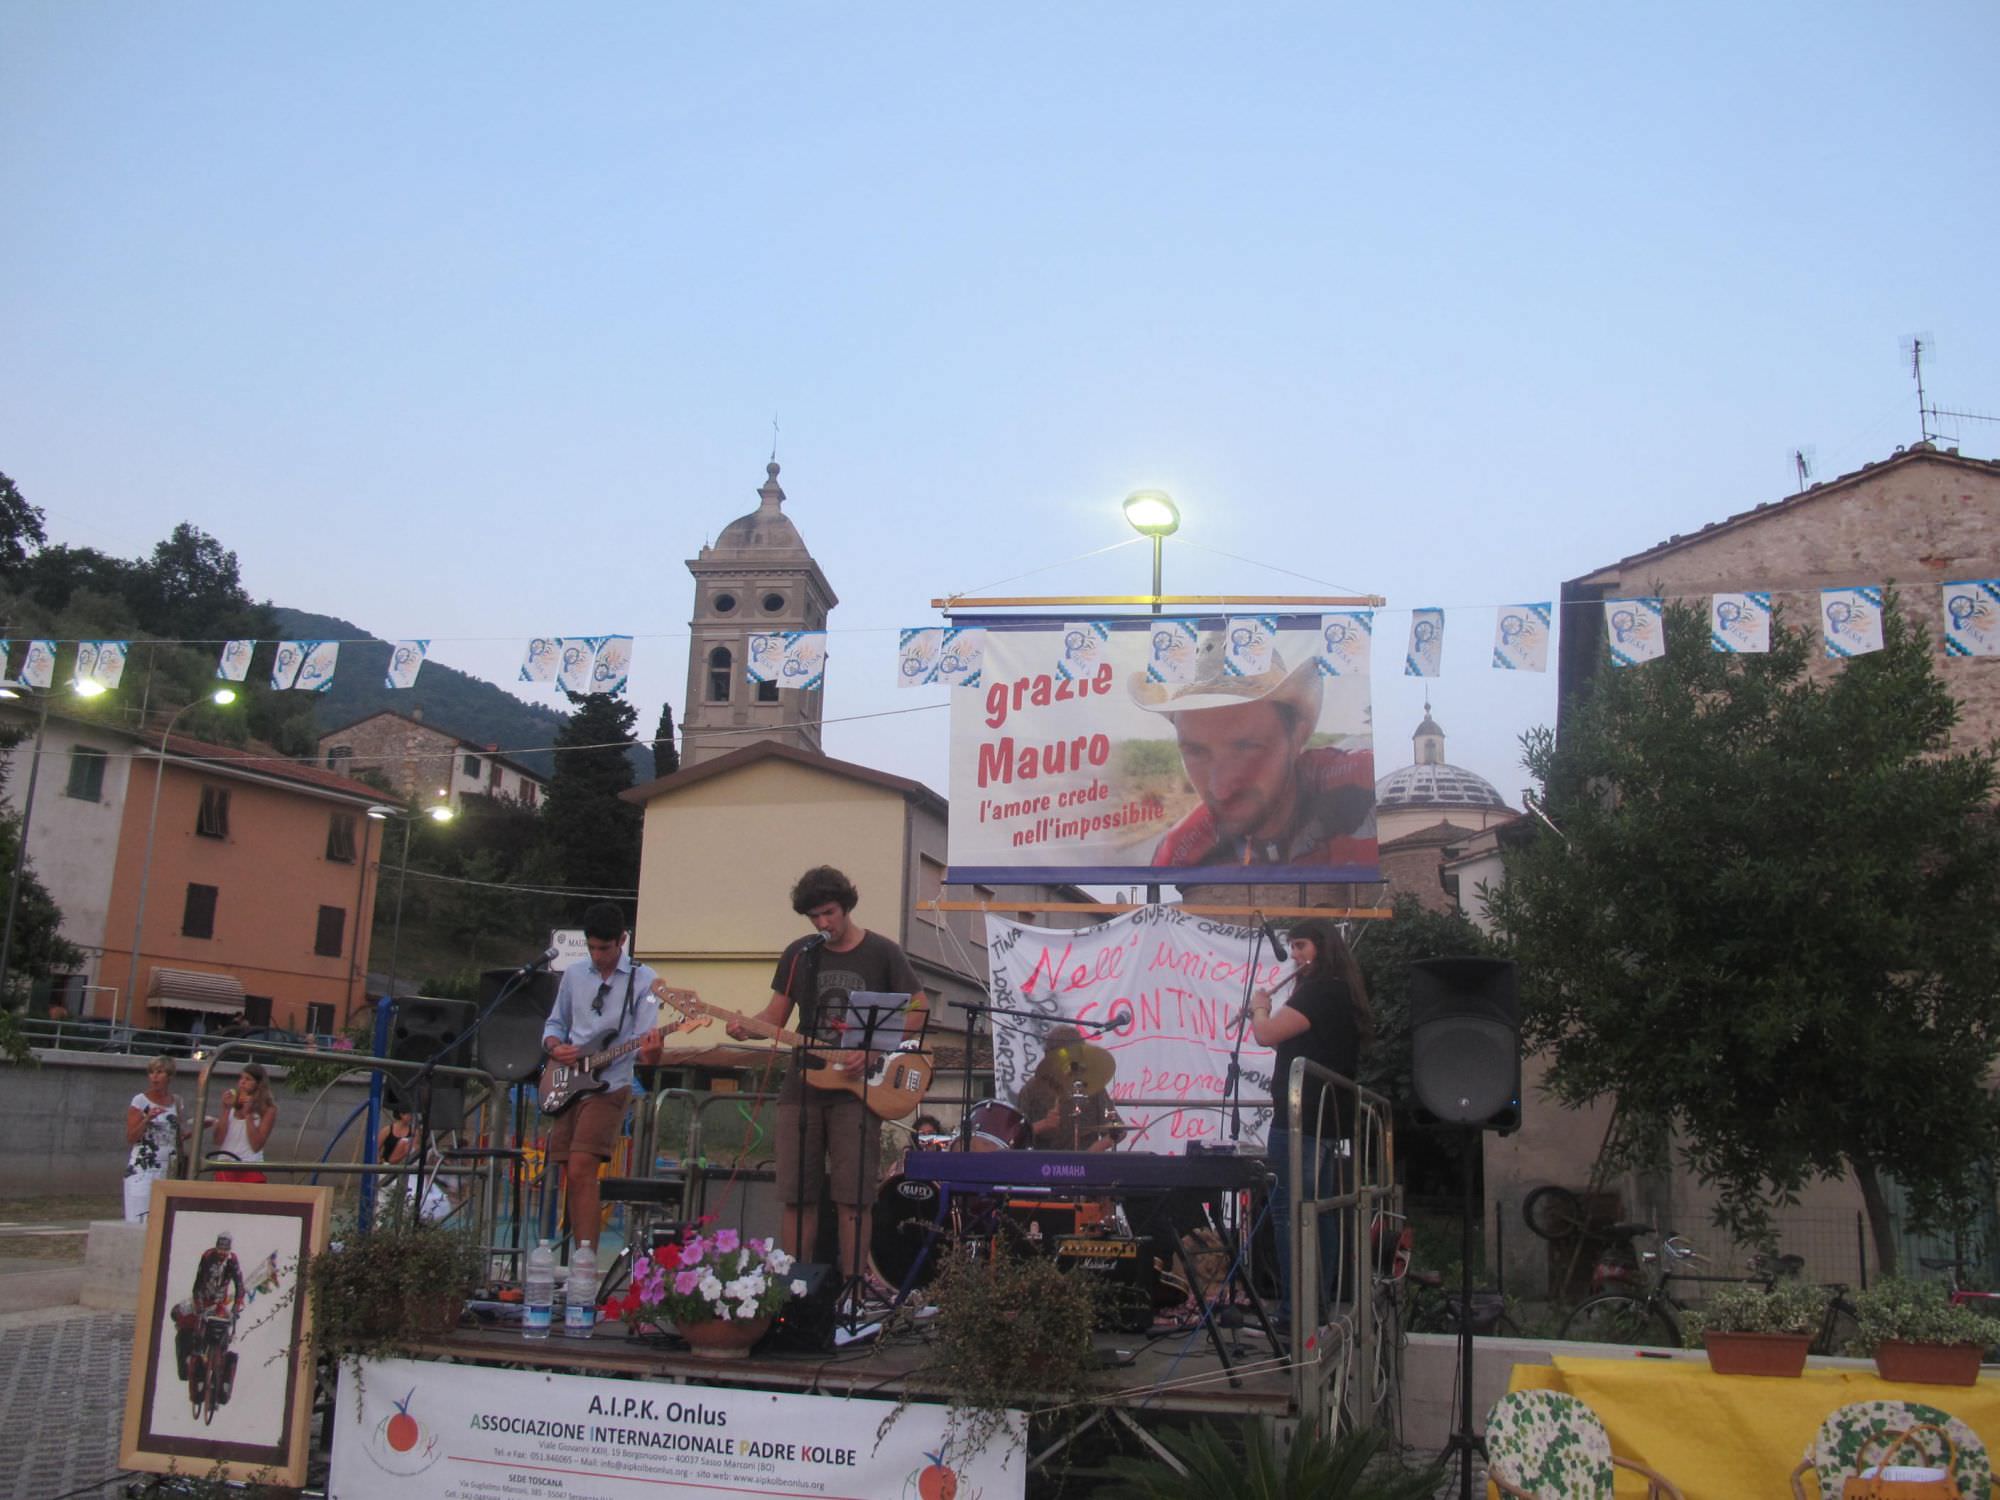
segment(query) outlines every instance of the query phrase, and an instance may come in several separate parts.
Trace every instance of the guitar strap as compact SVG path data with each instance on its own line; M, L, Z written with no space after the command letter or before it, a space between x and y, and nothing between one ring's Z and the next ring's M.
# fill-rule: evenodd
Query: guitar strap
M618 1035L623 1038L634 1006L634 989L637 966L636 960L630 960L628 970L628 982L618 1026Z

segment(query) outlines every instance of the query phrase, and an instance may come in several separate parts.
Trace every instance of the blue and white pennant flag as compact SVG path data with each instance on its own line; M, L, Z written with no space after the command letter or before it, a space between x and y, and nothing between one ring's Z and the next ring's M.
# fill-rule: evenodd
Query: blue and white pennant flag
M1552 613L1550 601L1502 607L1496 613L1493 667L1500 669L1542 673L1546 671Z
M1440 676L1445 617L1442 608L1420 608L1412 612L1408 647L1406 655L1405 676L1434 677Z
M1834 659L1844 659L1881 650L1883 646L1882 623L1882 591L1878 586L1821 590L1821 611L1825 656Z
M1664 656L1664 601L1656 596L1604 600L1604 608L1609 652L1613 664L1619 667L1632 667Z
M1373 610L1332 611L1320 617L1319 647L1314 656L1318 670L1322 676L1369 676L1371 671L1372 626Z
M1738 593L1719 593L1711 596L1711 646L1717 652L1760 654L1769 653L1772 612L1772 595L1764 590Z
M2000 656L2000 578L1947 583L1942 589L1942 602L1946 624L1945 649L1947 656Z
M1108 655L1109 625L1099 622L1070 622L1065 625L1062 636L1060 657L1055 666L1057 675L1066 682L1091 677Z
M398 641L394 644L385 676L385 688L403 691L412 688L427 656L428 639Z

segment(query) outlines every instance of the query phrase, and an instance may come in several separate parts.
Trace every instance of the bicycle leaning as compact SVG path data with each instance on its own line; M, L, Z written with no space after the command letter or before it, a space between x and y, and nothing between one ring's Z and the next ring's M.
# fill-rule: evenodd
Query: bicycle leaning
M1756 1284L1770 1292L1780 1281L1800 1276L1804 1269L1803 1257L1755 1252L1746 1264L1746 1274L1728 1276L1685 1268L1711 1264L1686 1238L1669 1232L1660 1237L1660 1250L1635 1252L1630 1242L1638 1236L1659 1234L1654 1227L1634 1222L1609 1225L1601 1233L1620 1244L1600 1257L1592 1272L1593 1295L1571 1311L1558 1333L1559 1339L1673 1348L1683 1347L1684 1316L1698 1310L1675 1294L1675 1285ZM1831 1298L1811 1348L1817 1354L1840 1354L1858 1331L1857 1312L1844 1284L1827 1284Z

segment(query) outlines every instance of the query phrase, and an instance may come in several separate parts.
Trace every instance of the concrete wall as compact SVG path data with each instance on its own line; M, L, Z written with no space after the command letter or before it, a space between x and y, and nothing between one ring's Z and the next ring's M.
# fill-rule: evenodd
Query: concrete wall
M7 1143L0 1155L0 1195L119 1194L128 1152L124 1137L125 1114L133 1095L144 1090L147 1058L37 1049L38 1067L0 1066L0 1139ZM280 1119L265 1153L274 1159L317 1159L341 1122L366 1093L361 1085L338 1084L315 1109L312 1097L288 1092L280 1068L271 1071ZM194 1113L199 1070L182 1062L172 1087L190 1116ZM211 1081L208 1113L218 1112L220 1095L239 1069L225 1061ZM343 1138L338 1159L352 1160L361 1144L357 1126ZM306 1127L302 1146L296 1144L301 1123Z

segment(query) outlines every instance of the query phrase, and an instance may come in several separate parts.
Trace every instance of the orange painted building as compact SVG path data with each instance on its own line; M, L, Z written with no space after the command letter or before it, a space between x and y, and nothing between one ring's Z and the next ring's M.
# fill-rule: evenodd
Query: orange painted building
M311 1033L336 1033L362 1004L383 825L365 815L384 795L364 783L260 749L226 747L175 736L137 749L132 764L107 911L100 981L131 997L134 1025L188 1031L199 1018L209 1030L238 1021ZM132 940L144 886L144 914L135 963Z

